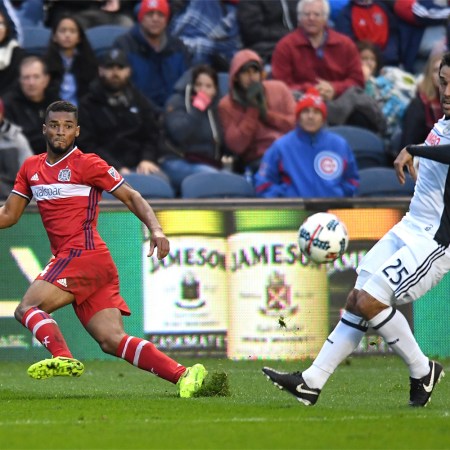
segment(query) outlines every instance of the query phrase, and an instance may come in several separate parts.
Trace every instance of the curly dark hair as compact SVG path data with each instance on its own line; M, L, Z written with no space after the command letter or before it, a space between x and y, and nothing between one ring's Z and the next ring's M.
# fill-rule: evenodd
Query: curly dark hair
M45 123L47 120L50 112L67 112L72 113L74 114L77 121L78 123L78 108L73 104L67 101L55 101L48 106L46 110L45 117Z

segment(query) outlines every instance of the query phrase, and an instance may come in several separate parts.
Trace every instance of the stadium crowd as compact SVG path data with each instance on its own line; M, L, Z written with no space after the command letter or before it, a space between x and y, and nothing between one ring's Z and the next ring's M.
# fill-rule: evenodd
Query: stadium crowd
M266 0L3 0L0 4L0 185L0 197L5 198L25 154L46 152L42 131L43 115L48 104L60 98L79 106L81 133L77 142L84 153L98 153L124 175L133 172L157 176L171 184L176 196L182 196L181 184L185 178L195 173L229 171L245 176L260 197L358 196L359 171L369 168L359 157L358 150L338 135L343 126L362 128L377 136L382 144L384 166L390 167L403 145L421 143L442 113L439 102L437 73L441 56L447 48L449 4L441 0ZM349 188L339 188L350 160L352 169ZM317 191L307 188L312 179L320 180L321 189ZM37 29L48 33L40 48ZM294 168L294 162L308 171L309 177Z

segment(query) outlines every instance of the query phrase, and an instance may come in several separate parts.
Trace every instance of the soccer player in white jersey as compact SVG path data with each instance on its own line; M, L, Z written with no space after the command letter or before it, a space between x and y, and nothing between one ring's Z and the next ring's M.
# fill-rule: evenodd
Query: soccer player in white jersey
M327 381L337 367L356 348L369 326L382 336L393 351L403 359L409 369L410 379L410 393L409 406L422 407L427 404L436 385L444 375L443 367L438 363L428 359L420 349L404 316L395 307L417 300L437 284L450 269L450 214L448 200L450 189L448 184L450 157L450 53L446 53L442 59L439 71L440 101L445 115L434 126L423 145L417 146L410 145L401 151L394 164L400 183L405 183L404 167L406 167L417 182L408 213L366 254L357 270L358 274L354 289L349 293L342 318L327 339L311 366L302 372L284 373L267 367L263 368L263 373L277 386L292 394L301 402L307 405L314 405ZM420 157L419 169L416 175L413 162L413 155Z
M187 368L168 357L147 340L125 334L121 315L130 315L130 311L119 291L119 280L117 270L107 247L96 229L99 208L98 204L103 190L110 192L127 206L149 229L151 237L148 256L152 255L156 247L158 260L164 258L169 252L169 243L151 207L138 192L128 185L116 170L95 154L85 154L75 146L75 139L80 133L77 107L68 102L58 101L49 105L46 111L43 133L47 144L47 152L32 156L25 161L19 171L13 190L0 210L0 228L10 227L17 223L31 199L35 198L45 228L49 238L53 257L29 288L15 311L15 318L31 331L53 356L29 366L28 373L34 379L43 379L55 376L80 376L84 370L83 364L73 357L57 324L50 314L71 303L81 323L99 344L103 351L123 359L176 385L181 397L192 397L200 388L208 372L201 363Z

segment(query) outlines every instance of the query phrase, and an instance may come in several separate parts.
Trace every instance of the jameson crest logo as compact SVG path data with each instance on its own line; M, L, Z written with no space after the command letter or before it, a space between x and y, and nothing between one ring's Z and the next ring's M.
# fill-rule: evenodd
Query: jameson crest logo
M298 307L290 305L292 301L291 286L285 283L285 274L275 271L269 276L266 288L266 301L264 307L260 308L260 312L266 315L278 315L282 313L285 315L290 315L297 312Z

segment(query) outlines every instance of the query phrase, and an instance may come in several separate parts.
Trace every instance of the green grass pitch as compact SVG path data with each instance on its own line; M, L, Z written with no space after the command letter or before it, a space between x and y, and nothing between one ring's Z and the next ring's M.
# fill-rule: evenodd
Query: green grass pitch
M122 361L87 361L85 374L79 379L60 378L37 381L27 377L26 370L29 364L22 362L0 362L0 449L300 449L450 449L450 360L441 360L448 375L435 390L431 403L426 408L412 409L407 406L409 391L407 371L401 360L393 356L353 357L338 369L325 388L315 407L306 407L268 382L260 371L264 365L291 371L304 369L309 362L202 360L210 372L222 370L228 373L231 395L226 397L177 398L175 386L137 369ZM181 363L189 365L195 361L181 359Z

